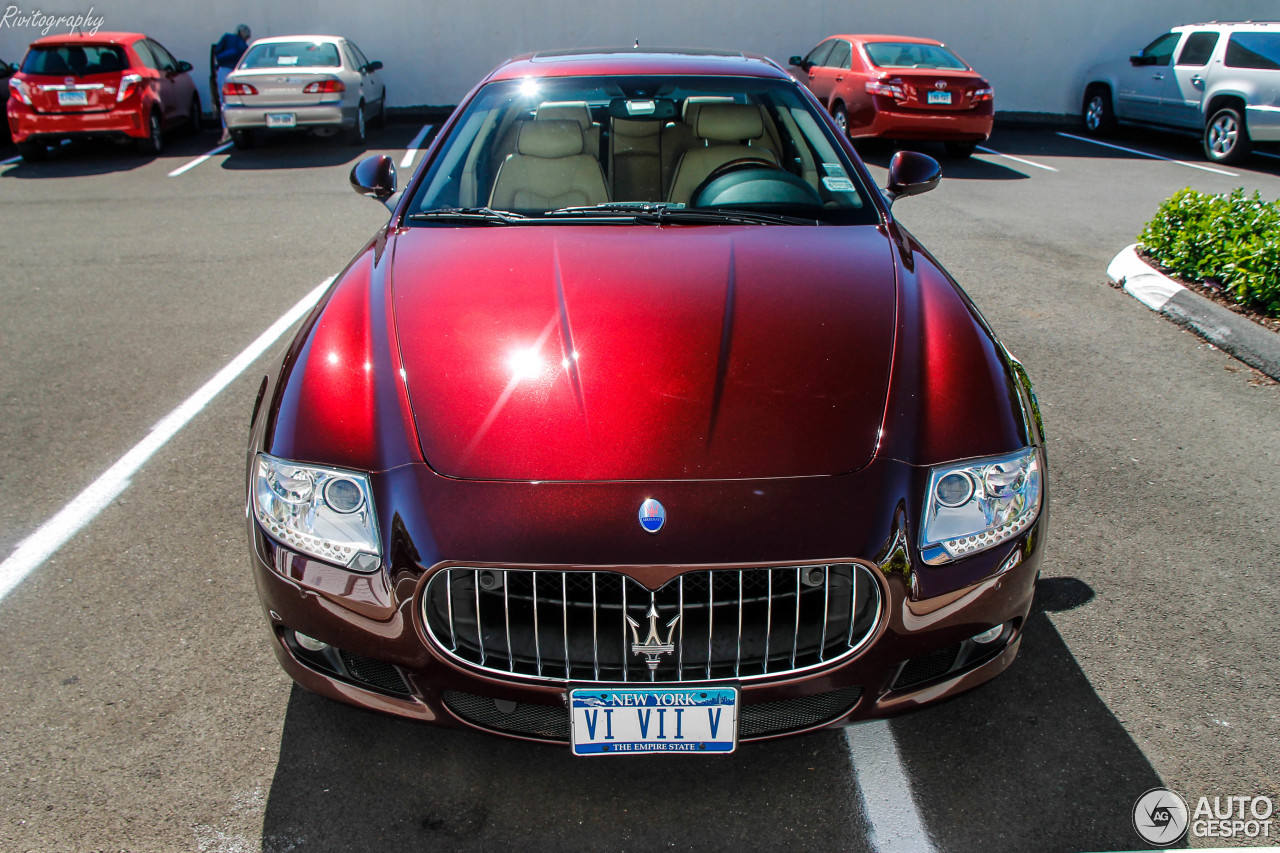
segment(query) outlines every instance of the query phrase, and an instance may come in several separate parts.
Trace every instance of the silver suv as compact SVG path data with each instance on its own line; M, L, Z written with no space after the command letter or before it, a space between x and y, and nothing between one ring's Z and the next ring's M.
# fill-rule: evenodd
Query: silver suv
M1114 129L1117 122L1149 125L1202 136L1206 158L1216 162L1238 162L1248 154L1254 141L1280 141L1280 22L1214 22L1174 27L1125 61L1102 63L1088 70L1081 109L1087 133L1100 136Z

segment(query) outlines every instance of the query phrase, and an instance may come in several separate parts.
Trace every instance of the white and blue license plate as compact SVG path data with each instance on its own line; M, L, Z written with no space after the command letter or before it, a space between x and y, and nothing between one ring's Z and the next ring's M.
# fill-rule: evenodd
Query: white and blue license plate
M296 127L296 115L293 113L266 113L266 126L269 128L292 128Z
M951 92L947 91L935 91L927 92L927 104L952 104Z
M57 99L60 106L83 106L87 105L87 92L80 90L69 90L67 91L59 91L57 94Z
M734 751L737 739L738 690L731 687L657 687L651 688L578 688L570 691L572 746L575 755L630 755L653 752L677 752L697 754L726 754Z

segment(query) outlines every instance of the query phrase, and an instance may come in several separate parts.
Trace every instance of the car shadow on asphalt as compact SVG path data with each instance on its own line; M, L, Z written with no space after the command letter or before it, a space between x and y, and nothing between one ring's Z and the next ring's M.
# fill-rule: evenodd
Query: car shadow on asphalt
M21 160L7 166L0 166L0 178L42 179L81 177L112 174L131 171L162 160L171 160L175 166L190 158L206 152L215 138L208 134L192 135L179 130L166 135L162 152L159 156L140 154L132 144L97 140L75 141L53 147L47 154L45 159L33 162ZM5 149L11 152L9 156L16 156L16 149Z
M266 804L261 845L265 853L298 849L343 851L374 846L381 850L536 848L546 850L690 848L699 849L870 849L869 832L842 731L824 731L779 741L744 744L729 757L644 756L597 761L572 757L566 748L510 741L474 732L437 728L363 712L294 688L288 704L276 771ZM1130 823L1130 809L1140 794L1162 783L1149 762L1093 689L1045 611L1084 603L1092 594L1080 580L1042 580L1037 604L1026 626L1021 654L1009 671L985 686L934 708L897 718L892 726L920 813L939 851L1130 849L1142 846Z
M381 151L403 149L412 138L417 130L400 126L392 126L368 132L364 145L348 145L338 137L317 137L299 133L269 135L254 141L253 147L245 149L230 148L220 167L226 170L276 170L320 168L351 164L370 154Z

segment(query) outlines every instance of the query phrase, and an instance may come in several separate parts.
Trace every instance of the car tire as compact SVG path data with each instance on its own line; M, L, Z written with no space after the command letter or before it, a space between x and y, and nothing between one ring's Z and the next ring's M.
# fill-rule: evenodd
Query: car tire
M366 138L366 120L364 115L365 109L365 104L362 100L358 105L355 125L346 131L345 140L348 145L355 146L363 146Z
M832 113L833 119L843 134L845 138L849 138L849 121L847 111L843 104L837 104Z
M244 130L231 130L230 135L231 141L234 147L238 150L245 150L253 148L256 141L252 132Z
M963 142L952 141L944 143L946 153L949 158L959 160L967 159L973 154L977 147L976 143L970 142Z
M1082 120L1086 134L1093 136L1105 136L1113 132L1116 122L1110 92L1105 86L1096 85L1089 88L1086 92L1082 107Z
M1203 146L1206 159L1216 163L1237 163L1246 158L1252 147L1245 122L1240 110L1234 107L1226 107L1216 111L1206 125L1203 136Z
M190 135L199 135L203 128L203 118L200 100L198 95L193 95L191 103L187 128Z
M32 162L44 160L48 154L48 147L42 143L29 141L16 143L16 147L23 160L27 162Z
M145 155L155 156L161 153L163 146L163 133L158 104L149 111L148 120L148 135L136 141L139 152Z

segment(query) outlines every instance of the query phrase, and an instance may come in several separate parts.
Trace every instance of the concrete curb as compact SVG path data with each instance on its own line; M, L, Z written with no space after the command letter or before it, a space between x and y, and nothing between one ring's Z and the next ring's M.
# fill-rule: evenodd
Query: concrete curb
M1113 260L1107 270L1108 277L1145 305L1183 327L1189 329L1215 346L1274 379L1280 380L1280 336L1243 316L1237 314L1190 290L1152 267L1140 258L1136 251L1137 244L1132 244L1121 251Z

